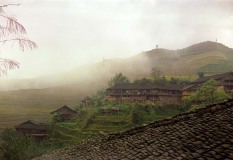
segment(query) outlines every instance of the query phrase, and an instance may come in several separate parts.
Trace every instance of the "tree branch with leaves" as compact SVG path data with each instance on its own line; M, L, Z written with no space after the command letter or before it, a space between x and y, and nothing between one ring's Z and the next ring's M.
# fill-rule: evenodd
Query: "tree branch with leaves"
M5 5L0 5L0 42L2 45L6 45L6 43L13 42L11 43L17 42L21 50L21 51L25 51L25 49L32 49L37 48L37 44L29 39L25 37L26 33L26 30L23 25L19 23L15 17L11 16L10 16L5 12L3 8L5 7L14 6L18 6L21 4L3 4ZM0 58L0 76L6 75L8 71L12 69L19 68L19 62L16 61L12 59L4 58Z

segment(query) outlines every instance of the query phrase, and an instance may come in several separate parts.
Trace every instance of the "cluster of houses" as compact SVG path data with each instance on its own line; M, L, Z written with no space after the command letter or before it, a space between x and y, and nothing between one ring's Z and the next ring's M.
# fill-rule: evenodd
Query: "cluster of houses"
M178 104L186 97L189 96L200 88L202 84L211 79L213 79L219 82L217 88L225 91L229 93L233 92L233 72L226 72L228 73L219 74L211 76L202 77L186 85L174 84L159 85L155 84L131 84L133 83L125 84L121 84L107 89L107 95L106 99L110 101L122 101L133 102L137 101L142 102L148 102L146 101L154 102L158 101L161 102L161 105ZM49 125L43 123L39 123L34 121L29 120L25 122L14 127L18 133L25 134L33 137L37 139L42 139L48 136L49 130ZM75 119L79 113L65 105L62 107L50 113L53 114L58 115L61 121L70 120ZM117 115L121 109L118 107L114 107L112 108L104 108L100 111L102 115ZM87 97L81 102L84 106L92 103L91 98Z
M48 137L49 131L50 128L48 124L36 122L36 121L29 120L27 121L15 126L17 133L30 136L37 140L40 140L45 138ZM72 109L65 105L65 106L62 107L50 113L50 114L58 116L60 121L70 120L74 119L78 116L78 112Z
M204 83L211 79L218 81L217 89L222 90L223 90L228 93L232 93L233 91L233 72L226 72L228 73L219 74L211 76L201 77L195 81L185 85L177 84L165 84L161 85L155 84L136 84L132 83L124 84L120 84L107 89L107 95L106 99L110 101L119 101L136 102L134 101L141 102L156 102L160 102L162 106L167 105L171 105L171 104L175 105L180 104L181 101L185 98L191 95L192 93L197 91L202 85Z

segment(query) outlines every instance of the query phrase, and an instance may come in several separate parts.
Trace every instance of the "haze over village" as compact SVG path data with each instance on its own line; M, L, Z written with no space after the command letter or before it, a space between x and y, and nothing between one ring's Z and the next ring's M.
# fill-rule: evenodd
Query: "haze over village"
M229 0L149 0L145 1L135 0L68 0L5 0L0 2L0 76L0 159L7 160L13 160L98 159L146 159L150 160L159 159L233 159L233 111L233 45L232 41L233 29L233 2Z
M204 41L217 41L229 47L233 47L231 40L232 30L232 1L220 1L173 1L108 1L104 0L96 1L55 1L51 0L47 1L40 0L26 1L21 0L19 1L5 1L12 3L21 4L20 7L11 7L5 8L7 14L15 16L25 27L29 38L35 41L38 45L38 49L21 54L16 45L12 48L10 44L9 54L2 54L6 57L14 58L20 62L20 70L16 70L9 73L7 78L32 78L47 75L47 76L75 70L82 65L99 62L103 59L120 58L125 58L133 56L139 53L153 49L158 45L159 47L174 50L183 48Z

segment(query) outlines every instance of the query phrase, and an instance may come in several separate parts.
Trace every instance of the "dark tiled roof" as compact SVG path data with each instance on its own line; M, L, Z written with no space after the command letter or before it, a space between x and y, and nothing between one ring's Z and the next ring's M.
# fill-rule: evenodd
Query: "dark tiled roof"
M182 89L182 91L195 91L200 87L196 84L187 84L189 85L185 85Z
M47 129L45 130L49 129L49 125L48 125L44 123L40 123L35 121L29 120L27 121L26 121L21 124L15 126L16 129Z
M52 152L37 159L38 160L54 160L52 159L63 160L67 159L72 160L78 159L83 160L91 159L89 160L106 159L126 160L145 159L149 160L162 159L196 159L233 159L233 99L222 103L211 105L198 110L178 115L172 118L153 122L147 125L129 130L124 132L112 134L106 136L94 138L84 143L78 145Z
M106 89L109 90L120 90L124 89L125 90L140 89L153 89L168 90L175 90L180 91L183 87L183 85L175 84L160 84L162 85L154 84L138 84L132 83L128 83L126 84L119 84L113 87Z
M73 113L77 114L78 113L74 110L65 105L65 106L62 107L52 112L51 113L51 114L56 113L63 114L67 114L68 113L69 115L70 112Z
M233 75L233 72L225 72L227 73L218 74L210 76L206 76L202 78L200 78L195 81L191 82L191 84L198 83L203 83L211 79L218 80L220 80L228 76Z

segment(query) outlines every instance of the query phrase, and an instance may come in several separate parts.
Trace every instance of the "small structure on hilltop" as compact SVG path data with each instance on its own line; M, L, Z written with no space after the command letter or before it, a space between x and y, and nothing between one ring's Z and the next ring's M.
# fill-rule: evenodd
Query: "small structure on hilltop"
M18 133L30 136L37 139L42 139L48 136L49 129L49 125L48 124L36 122L36 121L29 120L27 121L15 126L15 128L17 132Z
M114 107L110 108L102 108L101 111L101 115L104 116L117 115L119 114L120 110L120 108L118 107Z
M50 113L50 114L54 114L58 116L59 120L62 121L76 119L78 114L78 112L72 109L65 105L65 106L62 107Z

